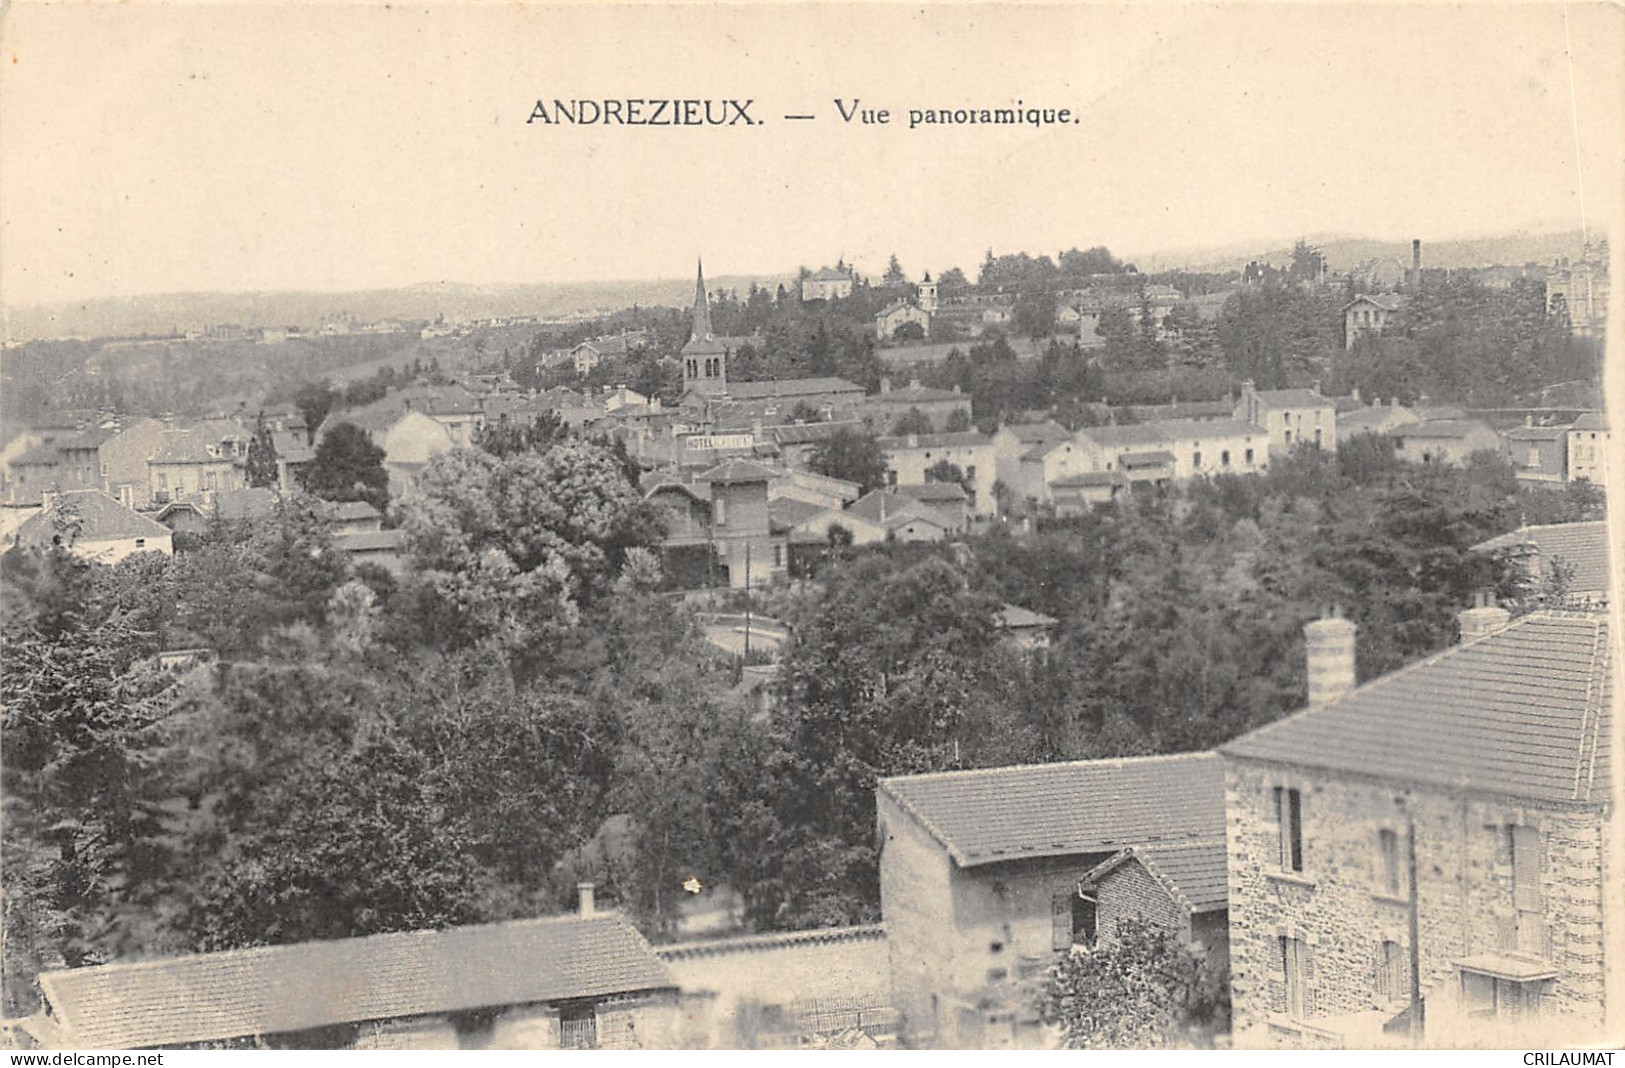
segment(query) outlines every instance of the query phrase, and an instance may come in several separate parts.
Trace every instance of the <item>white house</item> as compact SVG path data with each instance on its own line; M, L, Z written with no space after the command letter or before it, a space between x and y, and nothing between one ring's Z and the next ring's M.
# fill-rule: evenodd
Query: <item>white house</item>
M115 563L135 553L152 551L173 555L172 530L126 507L99 490L76 490L48 495L41 510L22 523L17 532L17 545L28 547L64 547L77 556L100 563Z

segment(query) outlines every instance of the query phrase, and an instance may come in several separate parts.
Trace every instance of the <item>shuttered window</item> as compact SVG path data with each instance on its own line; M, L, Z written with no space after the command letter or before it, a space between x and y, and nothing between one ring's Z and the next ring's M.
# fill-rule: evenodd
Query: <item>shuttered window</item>
M1273 803L1280 837L1278 862L1280 870L1287 872L1303 872L1302 811L1302 795L1299 789L1275 787Z
M1073 944L1073 928L1072 891L1056 891L1052 897L1052 948L1058 951L1070 949Z

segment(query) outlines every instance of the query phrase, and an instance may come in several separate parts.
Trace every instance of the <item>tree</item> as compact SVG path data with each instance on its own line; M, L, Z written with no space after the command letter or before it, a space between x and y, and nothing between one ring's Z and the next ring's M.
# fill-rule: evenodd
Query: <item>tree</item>
M957 465L946 459L938 461L925 471L925 479L929 482L935 482L956 484L969 491L968 480L963 470Z
M874 436L860 431L843 428L814 446L809 456L808 467L816 473L857 483L861 494L885 485L887 469L883 450Z
M910 321L900 324L892 333L893 340L901 342L923 341L926 336L925 328L919 323Z
M883 279L884 284L900 284L907 280L895 252L890 257Z
M278 456L270 429L265 422L263 412L257 416L254 432L247 451L245 474L249 486L255 488L273 488L279 486Z
M477 429L473 441L475 445L496 456L504 456L519 452L544 448L568 437L568 428L556 411L549 410L535 415L529 422L502 420L488 423Z
M294 402L305 421L307 439L313 442L320 427L327 416L342 398L341 394L329 386L325 385L306 384L297 391Z
M1075 1049L1162 1048L1211 1044L1212 1035L1229 1029L1228 978L1217 965L1196 957L1174 932L1136 919L1124 921L1087 954L1064 954L1052 969L1039 1003L1040 1017L1061 1029L1065 1046Z
M897 436L928 434L935 430L929 416L925 415L918 407L912 407L897 419L892 428L892 435Z
M945 428L947 432L964 432L972 429L970 413L965 408L956 408L948 417Z
M303 487L322 499L336 502L365 501L382 511L387 507L389 492L389 477L383 466L385 452L373 443L369 435L353 423L339 422L326 433L318 444L312 462L303 469Z

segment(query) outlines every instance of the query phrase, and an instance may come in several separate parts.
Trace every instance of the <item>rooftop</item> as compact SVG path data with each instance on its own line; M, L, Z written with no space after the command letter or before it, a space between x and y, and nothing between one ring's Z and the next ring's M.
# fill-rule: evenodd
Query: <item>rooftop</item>
M1473 420L1443 419L1423 421L1401 426L1391 431L1394 436L1402 438L1453 439L1463 439L1473 432L1491 432L1486 425Z
M1607 592L1610 587L1610 566L1607 522L1598 521L1528 526L1472 546L1474 552L1531 552L1537 557L1541 576L1545 574L1553 559L1562 559L1576 570L1570 581L1573 592L1582 593Z
M877 439L884 450L894 451L909 449L927 449L941 447L966 447L985 446L991 444L991 437L974 430L964 431L914 435L910 436L884 436ZM1061 428L1063 434L1070 435Z
M1313 390L1301 389L1281 389L1279 390L1258 390L1254 393L1266 408L1335 408L1332 400Z
M958 864L965 867L1017 859L1108 852L1131 845L1223 837L1225 829L1223 764L1216 753L1200 753L1020 766L886 778L878 786L942 844Z
M1228 899L1226 842L1223 836L1187 842L1138 845L1121 850L1086 874L1082 881L1091 885L1132 858L1137 860L1169 893L1172 898L1191 913L1226 909Z
M1010 425L999 428L1003 431L1007 431L1024 444L1039 444L1059 441L1072 438L1073 433L1054 421L1045 421L1039 423Z
M1553 801L1589 802L1609 795L1610 698L1611 688L1606 621L1599 615L1542 612L1523 617L1504 628L1359 687L1343 697L1264 727L1221 747L1228 755L1438 786Z
M327 1025L676 987L674 978L641 935L619 914L602 913L294 944L44 973L39 983L60 1021L80 1047L128 1049L300 1031Z
M823 394L860 394L864 392L861 386L839 377L817 377L811 378L734 382L728 382L727 394L731 399L748 401L774 397L794 398Z
M694 481L715 484L728 484L758 482L770 482L782 476L780 472L764 465L745 460L731 460L711 468L696 476Z
M1102 448L1114 448L1135 445L1150 445L1178 441L1198 441L1240 437L1263 436L1267 431L1249 422L1233 419L1211 420L1180 419L1158 421L1146 423L1087 428L1080 431L1080 435L1088 438Z
M172 536L169 528L124 506L110 496L97 489L59 492L53 505L29 517L17 528L17 544L49 546L59 531L59 524L77 524L78 528L71 540L77 542L123 541L128 539Z
M1609 430L1607 417L1605 412L1593 411L1583 413L1575 420L1570 429L1578 431L1585 430L1605 431Z

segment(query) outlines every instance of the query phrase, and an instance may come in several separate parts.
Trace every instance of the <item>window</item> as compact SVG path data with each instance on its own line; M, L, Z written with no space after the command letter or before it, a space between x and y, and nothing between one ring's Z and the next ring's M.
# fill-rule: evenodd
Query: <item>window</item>
M1536 446L1531 446L1528 450L1526 461L1526 466L1537 469L1540 465L1540 449Z
M714 522L716 526L721 527L726 526L726 518L727 510L725 497L717 497L713 504Z
M1396 830L1384 829L1378 832L1378 854L1377 891L1391 897L1398 897L1400 893L1400 860L1399 839Z
M1284 872L1303 872L1303 853L1301 819L1302 805L1301 791L1294 788L1274 787L1274 809L1279 828L1279 869Z
M1318 448L1322 445L1322 430L1318 428L1314 430L1314 445Z
M898 473L894 470L887 470L887 481L889 486L896 486L898 483Z
M967 480L974 482L976 475L976 467L973 465L967 465L964 469L964 473Z
M595 1007L591 1005L563 1007L560 1011L560 1049L597 1049L596 1016Z
M1228 467L1231 461L1229 450L1223 450L1221 453L1221 466Z
M1194 469L1200 469L1202 462L1202 453L1198 450L1193 453L1193 457L1192 464Z
M1092 945L1095 937L1096 902L1093 896L1085 897L1080 895L1075 888L1055 891L1052 896L1052 948L1057 951L1069 950L1074 944Z
M1404 947L1394 940L1385 940L1379 945L1376 963L1375 992L1380 1002L1393 1003L1408 1001L1410 996L1409 981L1409 962Z
M1312 1003L1310 988L1313 981L1313 965L1311 949L1302 939L1278 935L1278 958L1282 975L1281 996L1276 1002L1277 1010L1295 1019L1304 1019L1309 1016Z
M143 538L137 538L135 541L135 550L143 550L146 545L146 540Z
M1244 455L1244 462L1249 465L1254 464L1254 450L1251 448L1246 448Z
M773 565L775 568L783 566L783 546L776 543L773 547Z
M1284 430L1284 443L1290 446L1292 439L1292 430Z

